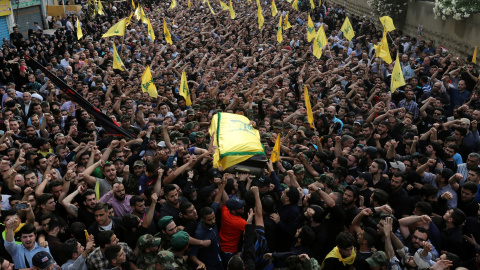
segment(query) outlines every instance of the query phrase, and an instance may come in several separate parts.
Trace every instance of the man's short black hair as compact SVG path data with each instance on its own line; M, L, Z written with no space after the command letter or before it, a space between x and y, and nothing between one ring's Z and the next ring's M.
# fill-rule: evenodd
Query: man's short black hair
M336 238L336 243L338 247L338 248L345 249L352 247L353 247L354 243L355 243L355 239L350 233L346 232L341 232Z

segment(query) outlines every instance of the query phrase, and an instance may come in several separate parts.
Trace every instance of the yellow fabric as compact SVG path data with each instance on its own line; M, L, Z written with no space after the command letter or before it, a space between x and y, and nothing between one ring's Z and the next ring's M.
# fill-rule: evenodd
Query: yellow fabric
M298 11L298 0L295 0L292 5L293 8L297 11Z
M341 30L345 38L346 37L350 42L355 35L353 28L348 18L347 16L341 28Z
M103 6L100 0L98 0L98 13L99 15L103 15L104 14L103 10Z
M101 200L100 199L100 190L99 183L100 182L96 181L94 189L97 201Z
M148 18L148 34L152 40L152 42L155 41L156 38L155 37L154 31L150 21Z
M144 12L143 6L140 10L141 18L142 23L147 24L148 24L148 19L145 13Z
M83 37L83 33L81 27L78 17L77 18L76 26L77 28L77 39L79 40Z
M257 8L257 13L259 28L260 30L263 26L264 22L264 17L262 13L262 9L259 1L257 0L257 4L258 10Z
M306 85L304 87L304 92L305 106L307 111L307 115L308 121L311 127L315 129L313 122L314 121L313 114L311 107L310 101L309 98L308 89Z
M472 62L476 64L477 52L477 46L475 46L474 52L472 58Z
M278 162L280 159L280 142L281 136L280 132L277 136L276 142L271 155L270 158L270 160L273 162L271 163Z
M323 25L322 25L317 32L316 36L313 43L313 52L314 56L318 59L321 57L322 53L322 48L328 44L328 41L325 34L324 30Z
M395 64L393 70L393 72L391 76L391 91L394 92L395 90L396 89L406 84L404 78L400 63L398 53L397 54Z
M236 15L236 14L233 8L232 1L230 0L229 10L231 19L235 19Z
M191 100L190 92L188 86L185 71L184 69L181 76L181 83L180 85L179 94L185 98L186 102L186 106L191 106L192 103Z
M379 57L385 61L386 63L390 64L392 61L388 45L388 42L386 37L387 33L387 31L384 31L382 40L377 44L379 45L374 45L377 57Z
M18 227L14 230L14 235L26 224L24 223L20 223ZM5 226L5 230L2 232L2 236L5 241L6 238L6 233L8 229ZM16 244L20 244L21 246L22 242L18 241L14 241Z
M132 1L132 5L133 9L135 9L135 5L133 0Z
M111 36L122 36L122 38L125 34L126 22L127 18L124 18L111 27L102 37L103 38Z
M337 246L333 249L333 250L329 252L322 263L321 268L323 268L325 263L325 260L329 258L336 258L341 262L342 262L344 266L347 265L352 265L354 262L356 258L356 253L354 247L352 247L352 252L351 256L347 257L348 258L343 258Z
M216 147L214 155L214 160L213 164L215 168L221 167L225 169L246 160L251 157L257 155L265 155L262 144L261 145L259 132L250 125L250 120L246 117L241 115L226 113L218 113L213 116L209 132L211 136L215 133L213 137L214 139L213 143Z
M227 6L225 2L224 4L224 2L220 0L219 2L220 2L221 9L224 10L229 10L228 4Z
M282 27L284 31L290 28L292 28L292 27L289 22L288 19L288 11L287 13L283 23L283 27Z
M123 71L125 71L125 69L123 67L124 65L117 51L115 43L113 41L113 68L116 69Z
M176 0L173 0L170 6L170 9L174 9L177 5Z
M89 235L88 231L86 230L84 230L85 236L87 241L88 241ZM132 3L133 3L133 2L132 1Z
M282 32L282 18L283 14L281 14L279 21L278 27L277 30L277 41L280 43L282 43L283 39Z
M130 24L132 16L134 15L134 12L132 12L126 20L126 26L128 26Z
M149 66L147 66L142 76L141 86L142 88L142 92L144 92L148 93L150 97L152 97L157 98L158 96L157 90L153 80Z
M206 0L208 6L210 10L213 15L216 15L213 9L210 4L209 0Z
M272 17L275 17L278 12L275 2L275 0L272 0L271 9L272 13Z
M316 35L315 28L314 24L309 13L308 17L307 32L307 41L310 42L311 42L311 40L315 38Z
M310 6L312 10L316 8L315 7L313 0L310 0Z
M164 33L165 39L167 43L168 44L172 45L173 43L171 37L171 35L168 29L164 18L163 22L164 26Z
M192 7L191 6L191 0L188 0L188 8Z
M381 17L380 20L385 30L385 31L390 32L396 29L395 28L392 18L388 16L383 16L385 17Z
M134 15L135 13L135 18L138 20L136 21L141 20L141 13L140 8L141 10L141 5L139 4L135 10Z

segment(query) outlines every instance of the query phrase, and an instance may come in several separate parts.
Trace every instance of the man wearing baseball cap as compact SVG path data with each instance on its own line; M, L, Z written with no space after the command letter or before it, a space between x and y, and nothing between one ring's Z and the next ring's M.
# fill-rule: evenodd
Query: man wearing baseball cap
M136 266L140 269L146 269L150 266L154 265L156 262L156 255L160 247L161 243L161 238L155 237L150 234L146 234L141 236L138 240L138 244L137 245L139 249L139 254L138 254Z
M32 261L33 266L37 267L37 269L42 270L48 270L55 269L55 265L56 266L58 267L49 252L44 251L40 251L33 256Z

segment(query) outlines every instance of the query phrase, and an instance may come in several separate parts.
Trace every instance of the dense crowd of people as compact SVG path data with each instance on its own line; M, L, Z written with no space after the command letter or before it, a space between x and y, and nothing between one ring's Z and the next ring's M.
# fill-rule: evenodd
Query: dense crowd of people
M123 37L100 38L112 25L134 12L131 1L106 1L101 16L85 2L79 18L84 37L77 41L76 16L48 17L54 35L46 36L37 24L25 37L15 27L0 51L0 91L2 95L0 128L1 220L0 269L231 269L480 269L480 153L479 131L480 107L477 66L468 58L455 57L430 40L417 39L397 30L389 33L388 43L393 60L397 54L407 84L397 89L389 89L393 66L376 57L374 47L382 38L382 30L364 16L349 15L356 36L349 42L340 30L346 15L344 8L324 0L312 10L309 1L302 1L297 12L288 1L278 1L275 5L292 26L283 30L283 43L277 43L278 14L273 18L269 2L261 1L265 23L259 30L255 1L233 1L235 19L216 2L180 1L174 10L165 2L144 1L143 8L152 24L156 38L152 40L145 24L132 18ZM272 153L277 137L281 133L280 161L268 163L259 176L246 169L233 174L213 167L214 147L209 129L212 116L219 112L245 115L258 130L268 159ZM132 135L134 139L111 136L92 115L65 94L31 59L36 60ZM329 43L317 60L306 37L308 15L317 29L323 24ZM149 65L159 97L154 98L141 90L141 75ZM192 106L179 93L182 71L186 71ZM304 84L308 87L314 121L310 126L305 107ZM113 43L124 64L125 71L113 69ZM167 45L163 32L163 19L171 33L173 45Z

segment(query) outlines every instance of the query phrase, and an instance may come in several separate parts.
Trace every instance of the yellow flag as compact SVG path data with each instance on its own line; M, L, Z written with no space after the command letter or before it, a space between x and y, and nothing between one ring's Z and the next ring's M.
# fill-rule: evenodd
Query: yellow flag
M305 106L307 111L307 115L308 121L311 127L315 129L314 125L313 124L313 115L309 98L308 89L306 84L304 87L304 92Z
M134 12L132 12L128 18L126 20L126 26L128 26L130 24L132 16L134 15Z
M274 17L275 17L278 12L277 8L275 4L275 0L272 0L271 9L273 18Z
M290 3L294 0L287 0L288 3Z
M174 19L172 19L172 25L176 25Z
M142 76L141 86L142 90L145 94L146 91L150 97L157 98L158 96L157 90L153 80L149 66L147 66Z
M282 31L282 21L283 17L282 19L283 14L281 14L279 21L278 27L277 30L277 39L278 43L280 43L281 44L283 40Z
M250 125L250 120L246 117L241 115L228 113L218 113L213 116L209 130L209 134L211 135L215 132L213 144L216 147L214 157L213 166L216 168L221 166L224 170L249 158L256 155L265 155L262 143L261 145L259 132Z
M263 26L264 22L264 18L262 13L262 9L260 4L258 0L257 0L257 4L258 10L257 8L257 13L259 28L260 30Z
M111 27L102 37L103 38L111 36L124 36L125 34L126 22L127 18L124 18Z
M295 0L292 5L293 8L297 11L298 11L298 0Z
M308 17L307 32L307 41L310 42L316 36L315 27L309 13Z
M142 23L147 24L148 24L148 20L149 21L146 15L145 14L143 7L141 7L140 11L141 15L141 19Z
M313 0L310 0L310 6L312 10L316 8L315 7Z
M179 95L183 96L185 98L186 102L186 106L191 106L192 103L191 100L190 92L188 87L186 75L185 70L183 70L181 77L181 82L179 91Z
M386 31L386 32L390 32L394 30L395 30L395 26L394 26L392 18L388 16L383 16L385 17L381 17L380 20L383 26Z
M192 7L191 6L191 0L188 0L188 8Z
M220 2L221 9L224 10L229 10L229 8L224 2L220 0L219 2Z
M170 6L170 9L174 9L177 5L176 0L173 0Z
M79 40L83 37L83 33L81 27L78 17L77 15L77 20L76 24L77 30L77 39Z
M280 140L281 136L280 132L277 136L276 142L271 154L270 159L272 162L273 163L278 162L280 159L280 152L281 154L280 145Z
M355 35L351 24L348 18L347 16L341 28L341 30L345 38L346 37L350 42L352 39Z
M142 17L140 9L141 9L141 5L139 4L135 10L134 15L135 13L135 17L137 20L141 20Z
M135 5L133 0L132 1L132 5L133 9L135 9Z
M384 31L382 40L377 44L379 45L374 45L377 57L379 57L383 59L386 63L390 64L392 61L390 53L386 36L387 35L387 31Z
M322 25L319 30L318 30L313 43L313 52L314 56L318 59L321 57L322 53L322 48L328 44L328 41L325 34L324 30L323 25Z
M397 54L396 59L392 75L391 76L391 86L390 86L392 93L398 88L406 84L404 78L398 55L398 52Z
M101 196L100 198L100 192L99 181L96 181L94 189L97 201L100 200Z
M216 15L213 9L210 4L209 0L206 0L207 3L210 10L213 15Z
M156 38L155 37L154 31L152 26L150 20L148 20L148 34L152 40L152 42L155 41Z
M235 12L233 8L232 1L230 0L229 10L231 19L235 19L236 16Z
M104 14L103 10L103 6L100 0L98 0L98 13L99 15L103 15Z
M171 35L168 29L164 18L163 22L164 26L164 33L165 39L167 43L168 44L172 45L173 43L171 37Z
M290 28L292 28L292 27L289 22L288 19L288 11L287 13L283 23L283 27L282 27L284 31Z
M124 67L123 67L124 65L117 51L115 43L113 41L113 68L116 69L123 71L125 71Z
M476 64L477 52L477 46L475 46L474 52L472 58L472 62Z

